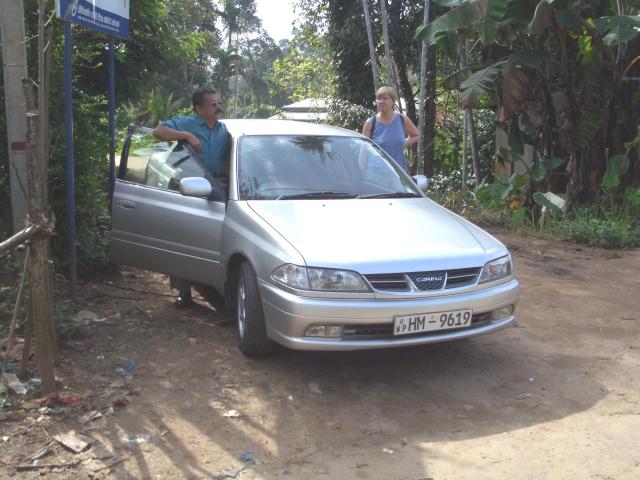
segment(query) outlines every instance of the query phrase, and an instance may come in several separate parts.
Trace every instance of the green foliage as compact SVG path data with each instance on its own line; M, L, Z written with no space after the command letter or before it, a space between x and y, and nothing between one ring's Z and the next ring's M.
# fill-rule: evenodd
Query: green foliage
M614 16L600 18L595 21L596 26L603 38L604 43L609 46L613 46L628 42L632 40L640 34L640 16Z
M528 193L532 194L532 200L542 207L550 208L552 212L559 213L558 207L548 200L540 191L548 191L547 181L551 172L558 169L565 163L563 159L558 158L544 159L529 166L523 160L521 154L504 147L499 147L499 156L505 162L514 165L519 163L526 169L520 173L515 172L508 178L496 178L495 183L481 185L476 192L478 200L496 207L501 204L505 204L509 201L513 201L512 208L516 208L522 205L524 199ZM530 186L535 187L531 193Z
M620 177L628 170L629 164L628 160L625 155L618 154L611 157L607 163L606 171L601 180L601 184L606 190L610 191L616 188L620 185Z
M6 393L0 393L0 409L4 409L9 407L12 405L11 404L6 395Z
M175 99L173 95L160 87L156 89L152 89L137 102L130 102L122 107L117 117L117 125L121 130L132 124L138 124L152 126L156 126L162 121L172 117L177 114L187 114L191 112L192 106L186 102L186 99Z
M480 2L449 2L445 5L453 9L433 20L427 27L420 27L417 31L416 38L420 40L424 40L429 44L434 44L439 40L443 39L447 32L469 27L483 18L480 6Z
M268 118L279 113L280 109L274 105L264 104L254 105L256 104L252 104L242 110L241 115L242 118Z
M59 338L63 339L67 338L71 338L77 335L79 331L79 326L71 320L76 311L76 306L74 300L57 300L54 305L54 315L57 333Z
M331 0L327 1L328 17L329 44L334 56L335 66L336 97L354 104L365 106L372 105L374 89L371 71L369 49L362 7L361 0Z
M452 188L459 188L461 184L461 162L463 150L463 124L462 115L446 118L436 129L436 135L434 149L434 174L452 179ZM494 175L495 159L495 113L489 109L474 110L474 119L479 150L480 168L481 181L491 181ZM475 185L473 167L471 161L471 147L469 142L468 149L466 175L468 186ZM455 104L447 106L446 96L439 104L454 110ZM451 97L448 102L453 103L455 99Z
M640 223L637 216L629 216L618 210L608 211L603 217L596 208L578 208L567 218L550 224L549 229L554 237L560 240L608 248L632 248L640 246Z
M71 320L77 308L74 300L62 299L55 299L54 307L54 316L57 334L59 338L64 338L72 336L76 334L79 326ZM16 276L7 276L7 278L15 279L12 285L0 286L0 338L8 334L9 326L13 316L17 295L19 278ZM18 308L16 329L19 333L23 331L29 297L29 287L27 282L22 293L21 303Z
M109 222L108 205L108 173L109 169L108 150L108 120L104 114L108 110L105 96L91 96L76 91L77 105L74 114L75 199L76 211L76 226L78 270L82 273L91 272L108 264L110 253L108 249L109 240L107 234ZM65 169L65 159L66 151L63 144L55 142L52 148L52 159L49 170L51 205L57 219L56 234L50 240L56 260L56 265L66 271L68 252L68 238ZM51 133L54 138L64 138L64 123L61 112L51 112L54 119L51 124Z
M453 171L447 176L437 174L430 178L429 187L427 195L439 204L479 225L484 227L507 226L511 224L511 219L508 212L505 208L497 208L484 202L478 201L476 194L473 190L474 183L473 180L467 182L467 188L460 188L461 178L461 173L458 171Z
M462 83L461 88L462 88L461 103L464 106L471 105L471 99L474 99L476 103L478 98L494 93L497 87L496 80L501 73L503 68L507 65L506 61L502 60L486 68L477 71Z
M8 332L8 327L11 321L15 304L17 292L17 287L12 285L10 286L4 286L0 287L0 331L3 335ZM7 332L4 331L4 326L7 326Z
M267 78L270 84L270 94L275 97L284 98L293 102L308 98L324 98L330 96L332 88L329 80L333 77L331 67L325 56L325 51L321 46L317 45L303 51L298 44L299 40L295 38L293 43L282 59L277 60L273 62L272 69ZM322 75L318 75L319 71L324 71Z
M14 275L18 273L20 267L17 256L15 251L8 251L3 254L0 258L0 275Z
M480 100L498 104L501 121L508 125L510 147L517 153L521 153L524 143L532 144L540 155L575 159L566 175L555 175L554 192L566 189L568 202L593 202L600 177L592 181L593 172L606 176L604 182L612 187L618 178L604 163L606 150L621 151L621 140L634 133L640 121L640 97L634 93L630 74L640 43L640 18L632 15L619 16L616 3L553 2L541 1L537 4L518 0L493 0L486 1L443 0L436 2L448 9L427 27L417 31L417 37L446 48L441 51L451 54L455 64L459 63L460 38L469 40L473 47L465 68L446 78L445 86L462 90L461 105L477 107ZM530 179L543 185L546 166L539 165L529 172ZM638 180L633 168L618 179L622 185ZM638 13L638 5L625 5L625 12ZM629 161L638 161L637 153L633 153Z
M546 208L554 214L561 215L562 211L557 205L552 202L540 192L538 191L533 193L533 200L539 205Z
M325 123L356 131L361 132L363 126L367 119L373 115L374 111L366 108L360 105L353 104L346 101L338 100L332 100L329 105L328 110L328 117Z

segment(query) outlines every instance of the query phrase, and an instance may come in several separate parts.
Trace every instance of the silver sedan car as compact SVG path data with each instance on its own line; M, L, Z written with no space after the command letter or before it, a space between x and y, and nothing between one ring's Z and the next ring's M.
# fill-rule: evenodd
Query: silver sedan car
M158 143L148 128L132 127L121 158L112 198L112 253L114 261L172 275L223 296L227 310L236 317L238 348L247 355L267 354L278 344L298 350L350 350L410 346L461 339L495 331L512 323L520 289L513 272L511 257L505 246L485 231L425 197L426 177L408 177L379 146L353 131L323 125L273 120L226 120L229 137L228 177L213 178L193 150L177 143Z

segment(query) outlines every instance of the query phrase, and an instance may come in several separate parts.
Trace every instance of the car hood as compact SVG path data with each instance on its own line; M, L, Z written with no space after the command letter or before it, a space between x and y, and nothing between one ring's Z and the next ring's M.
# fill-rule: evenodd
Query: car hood
M247 201L250 208L275 229L302 254L308 266L351 269L365 274L481 267L488 261L507 254L506 247L482 230L426 198L380 199Z

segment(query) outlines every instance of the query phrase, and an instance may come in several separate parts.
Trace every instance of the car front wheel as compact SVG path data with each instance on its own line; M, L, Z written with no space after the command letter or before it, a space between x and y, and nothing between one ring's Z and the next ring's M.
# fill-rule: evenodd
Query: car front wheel
M267 337L262 306L256 276L250 264L246 261L241 264L239 271L236 296L237 300L236 311L238 348L247 356L254 356L265 355L273 352L275 348L275 343Z

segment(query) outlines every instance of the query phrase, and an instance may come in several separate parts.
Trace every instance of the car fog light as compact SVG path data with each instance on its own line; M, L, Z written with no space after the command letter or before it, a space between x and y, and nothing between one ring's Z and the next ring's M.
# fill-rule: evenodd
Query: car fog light
M512 305L508 305L510 306L505 307L492 311L491 316L492 320L498 320L506 317L512 314L514 310L514 306Z
M308 327L305 333L305 336L316 337L320 337L337 338L342 336L343 330L343 326L321 325L316 325Z

